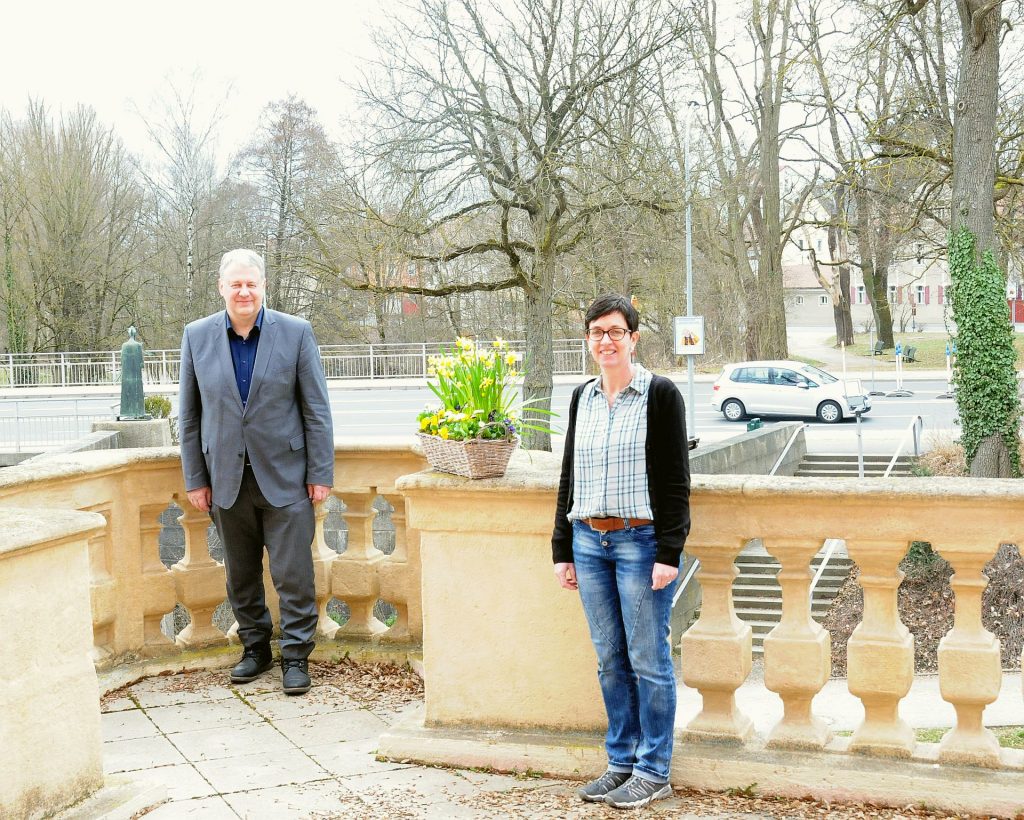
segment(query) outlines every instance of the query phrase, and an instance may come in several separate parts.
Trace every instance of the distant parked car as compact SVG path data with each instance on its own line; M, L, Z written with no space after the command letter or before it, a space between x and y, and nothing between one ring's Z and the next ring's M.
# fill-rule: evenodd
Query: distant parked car
M835 423L853 416L855 410L870 411L870 400L862 388L860 381L855 379L844 382L832 374L811 365L796 361L779 360L775 361L750 361L726 365L713 387L711 403L713 408L721 411L727 420L738 421L749 415L810 416L826 423Z

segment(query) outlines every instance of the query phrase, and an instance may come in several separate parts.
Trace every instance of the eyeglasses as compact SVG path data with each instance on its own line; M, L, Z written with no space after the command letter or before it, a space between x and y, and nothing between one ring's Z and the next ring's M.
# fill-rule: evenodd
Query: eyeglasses
M606 330L594 327L586 330L586 336L589 340L597 342L602 340L606 334L614 341L622 340L629 332L628 329L620 327L613 327Z

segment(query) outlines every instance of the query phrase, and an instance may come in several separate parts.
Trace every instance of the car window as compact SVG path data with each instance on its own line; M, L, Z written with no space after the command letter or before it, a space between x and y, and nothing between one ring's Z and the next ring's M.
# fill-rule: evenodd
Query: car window
M809 378L819 383L830 384L840 381L830 374L811 365L806 365L802 370Z
M764 367L747 367L743 368L737 368L730 377L732 381L744 383L770 384L768 368Z
M797 386L806 383L807 379L802 375L793 370L785 369L780 369L775 372L774 383L784 386Z

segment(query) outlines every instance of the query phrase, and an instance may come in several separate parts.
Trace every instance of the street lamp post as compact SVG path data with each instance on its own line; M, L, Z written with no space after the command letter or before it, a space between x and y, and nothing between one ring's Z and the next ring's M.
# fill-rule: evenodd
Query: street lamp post
M686 309L686 317L693 317L692 244L692 191L690 175L691 162L690 153L690 135L692 115L698 103L692 100L687 103L684 133L684 181L686 201L685 218ZM694 355L687 355L688 399L687 405L688 415L688 436L693 437L696 431L695 422L695 376Z

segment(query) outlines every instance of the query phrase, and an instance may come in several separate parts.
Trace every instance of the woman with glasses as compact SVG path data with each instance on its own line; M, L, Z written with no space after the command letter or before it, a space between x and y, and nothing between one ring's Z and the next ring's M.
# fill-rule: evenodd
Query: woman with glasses
M552 543L555 574L562 588L579 591L598 659L598 676L608 718L606 741L608 771L577 791L584 801L605 803L618 808L637 808L672 794L669 778L676 702L676 688L669 637L669 618L684 543L689 529L689 463L683 399L672 381L651 373L634 360L640 316L628 299L611 293L597 298L586 311L585 331L589 352L600 368L600 376L577 387L571 399Z

